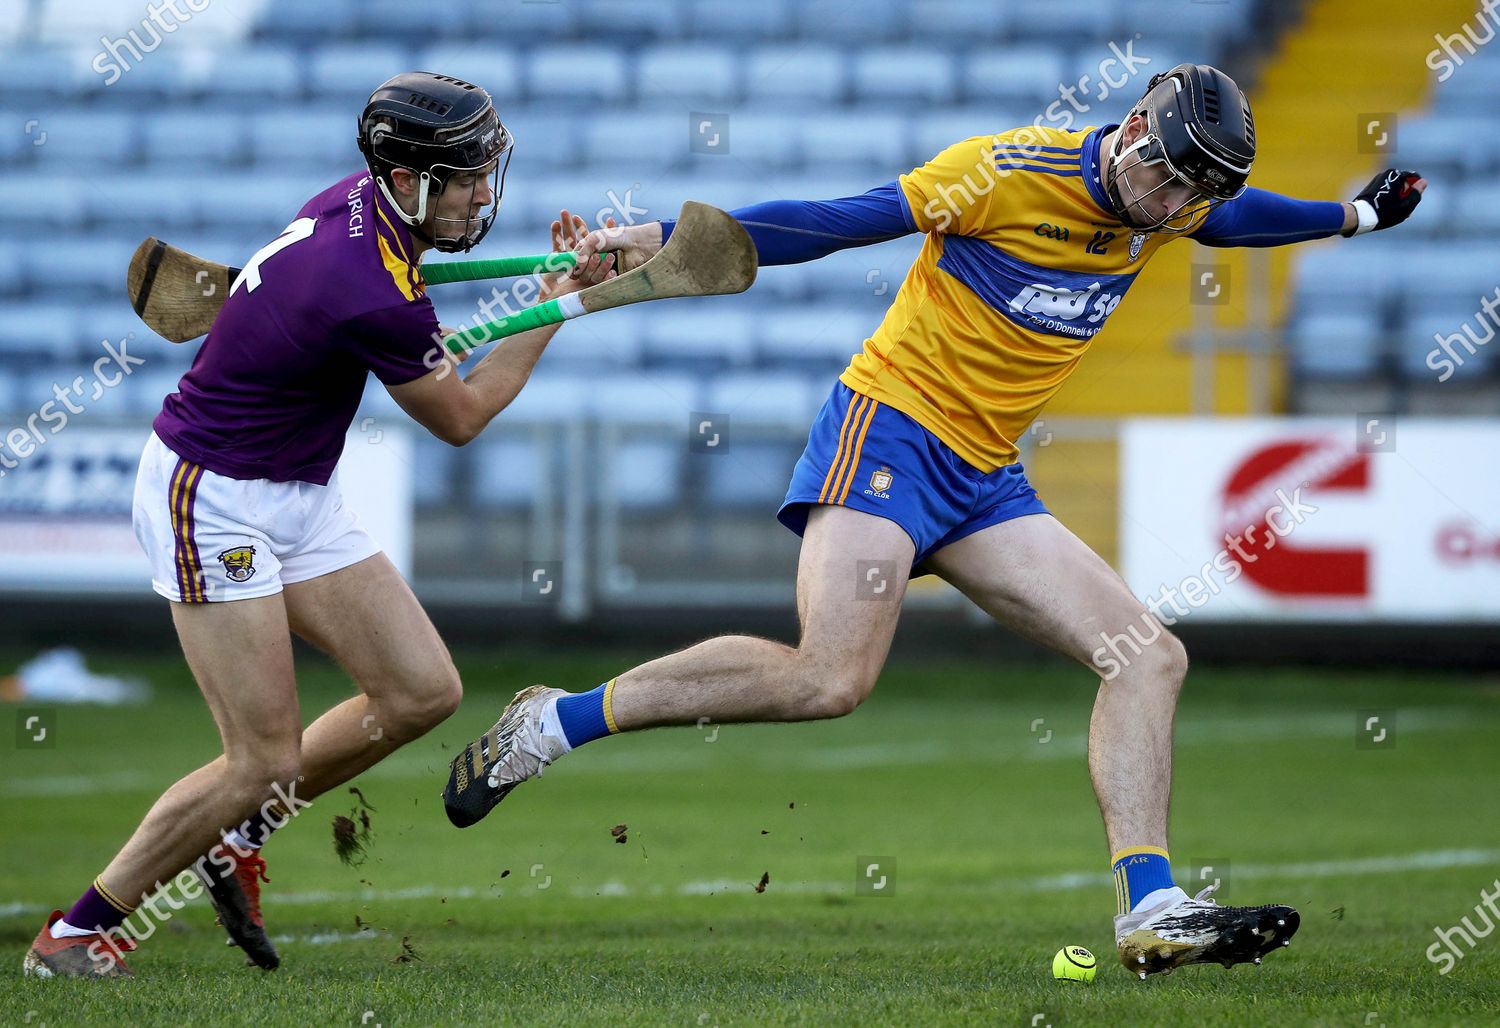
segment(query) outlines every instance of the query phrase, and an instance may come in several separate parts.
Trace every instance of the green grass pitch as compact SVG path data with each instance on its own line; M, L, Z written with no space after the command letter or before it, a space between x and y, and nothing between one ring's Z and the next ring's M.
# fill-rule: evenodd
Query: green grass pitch
M216 753L211 722L179 659L91 654L95 665L149 678L157 699L139 709L60 708L50 749L6 739L0 793L0 957L9 980L0 994L0 1024L643 1024L1390 1025L1495 1023L1500 1017L1500 931L1480 940L1446 977L1426 956L1436 928L1459 924L1500 874L1500 811L1495 796L1500 686L1471 676L1285 669L1193 671L1179 712L1172 850L1180 880L1198 863L1227 868L1230 901L1293 903L1304 917L1296 942L1258 967L1194 967L1140 983L1116 961L1107 856L1082 754L1092 687L1085 673L1061 664L895 662L866 706L842 721L799 725L684 728L601 741L566 759L463 833L445 823L439 798L451 754L491 722L512 690L539 680L577 690L594 685L646 654L508 652L459 654L468 694L458 716L356 782L373 810L365 861L346 867L334 854L331 823L360 802L343 789L321 798L268 846L267 918L284 960L272 975L249 969L224 942L204 901L189 905L133 956L134 981L23 981L19 963L46 910L72 902L165 784ZM304 716L323 710L349 687L333 667L302 659ZM1051 955L1064 944L1086 945L1101 959L1093 985L1055 983ZM1368 749L1355 744L1363 711L1395 712L1395 735ZM888 889L860 895L857 870L877 862Z

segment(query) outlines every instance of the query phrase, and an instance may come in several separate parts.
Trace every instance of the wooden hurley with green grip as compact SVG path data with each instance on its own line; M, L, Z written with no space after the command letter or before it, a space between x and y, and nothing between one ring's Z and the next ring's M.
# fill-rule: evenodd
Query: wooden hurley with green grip
M755 280L759 257L753 242L738 221L720 209L690 200L683 205L674 232L659 252L639 267L610 280L549 300L520 312L459 331L447 337L445 343L451 352L460 353L505 337L615 307L671 297L719 295L744 292Z

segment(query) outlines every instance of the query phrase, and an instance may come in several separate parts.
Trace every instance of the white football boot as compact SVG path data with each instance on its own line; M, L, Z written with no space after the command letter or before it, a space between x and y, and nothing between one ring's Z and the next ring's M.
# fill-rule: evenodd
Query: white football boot
M1184 895L1138 912L1115 917L1116 944L1122 964L1143 979L1154 973L1169 973L1178 966L1197 963L1218 963L1227 968L1245 961L1260 965L1263 955L1289 944L1301 921L1296 909L1281 904L1250 907L1221 906L1207 896L1217 887L1210 885L1191 898Z
M567 693L563 690L537 685L519 691L492 728L483 736L470 744L450 763L450 777L443 795L447 817L458 828L468 827L483 819L509 792L523 781L542 774L547 767L567 751L565 740L542 729L542 713L549 700Z

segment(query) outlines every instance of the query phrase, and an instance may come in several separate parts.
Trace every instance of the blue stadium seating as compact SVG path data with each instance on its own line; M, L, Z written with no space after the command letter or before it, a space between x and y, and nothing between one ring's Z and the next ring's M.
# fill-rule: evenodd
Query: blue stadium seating
M916 0L859 4L844 0L657 0L625 7L614 0L452 0L440 10L401 0L273 0L249 12L225 9L198 34L175 35L109 87L91 63L103 24L116 39L139 21L105 0L0 0L0 89L14 126L0 141L0 253L17 271L0 285L0 411L42 402L32 386L85 372L101 341L131 332L149 367L105 402L126 414L149 414L197 349L156 340L123 301L123 263L142 236L153 233L209 258L239 263L286 224L306 198L362 165L354 142L355 116L368 91L393 72L419 66L468 78L490 88L518 141L502 212L483 254L541 251L561 205L592 219L614 192L661 218L690 198L732 207L767 199L847 196L889 181L957 140L1025 125L1121 45L1151 59L1146 75L1185 58L1208 61L1253 30L1254 4L1180 3L1165 15L1158 0ZM737 458L690 465L681 439L689 411L717 403L785 427L811 415L840 367L878 324L921 240L912 237L793 268L767 268L747 295L615 311L564 328L506 420L518 426L645 421L655 428L622 441L609 485L632 511L664 509L700 481L709 503L772 503L785 481L787 454L747 439ZM1435 111L1401 119L1396 161L1428 171L1434 187L1409 229L1299 252L1287 341L1295 374L1312 383L1401 373L1417 384L1434 374L1422 364L1434 331L1456 331L1495 286L1500 174L1500 49L1486 49L1438 87ZM419 436L418 503L438 506L466 481L484 509L516 511L545 489L559 454L517 427L462 452ZM435 288L433 295L445 323L470 318L490 285ZM690 111L727 115L728 146L720 153L694 152ZM1078 117L1079 125L1118 118L1134 85ZM399 418L384 389L370 386L365 408ZM1496 372L1488 348L1463 370L1474 381Z

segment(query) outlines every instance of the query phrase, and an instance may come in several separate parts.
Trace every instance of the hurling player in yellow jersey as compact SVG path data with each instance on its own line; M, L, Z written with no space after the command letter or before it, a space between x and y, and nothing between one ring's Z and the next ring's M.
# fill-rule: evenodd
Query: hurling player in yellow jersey
M1251 108L1233 79L1209 66L1184 64L1156 77L1122 124L1072 131L1027 127L957 142L919 169L859 196L824 202L773 201L733 212L753 235L763 264L787 264L915 232L925 234L924 245L881 324L839 378L811 432L778 518L803 536L797 595L802 632L796 647L742 635L715 638L643 665L584 694L537 686L519 693L494 727L453 762L445 799L449 817L460 828L477 822L512 789L575 747L609 734L663 725L806 720L847 715L870 694L885 660L909 574L938 574L1012 629L1076 659L1101 678L1090 729L1089 765L1112 856L1118 905L1115 927L1120 959L1143 976L1189 963L1254 961L1289 942L1300 921L1291 906L1226 907L1174 885L1167 850L1173 715L1187 665L1184 649L1110 567L1047 512L1018 464L1016 441L1068 376L1157 248L1186 235L1212 246L1267 246L1386 228L1408 217L1426 184L1415 173L1391 168L1349 203L1296 200L1246 187L1256 148ZM648 259L671 233L670 222L590 235L580 252L617 251L624 269ZM1114 636L1136 621L1153 625L1156 639L1126 666L1095 666L1101 630Z

